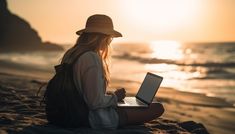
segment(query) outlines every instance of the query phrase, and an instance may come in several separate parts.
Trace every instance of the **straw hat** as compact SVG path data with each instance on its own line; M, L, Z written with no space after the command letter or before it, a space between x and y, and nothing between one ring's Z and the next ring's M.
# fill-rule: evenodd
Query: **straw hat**
M122 37L122 34L119 32L115 30L114 31L112 19L108 16L100 14L96 14L91 16L87 19L87 20L85 29L80 30L76 32L77 35L81 35L83 32L86 33L100 33L104 34L111 35L114 37Z

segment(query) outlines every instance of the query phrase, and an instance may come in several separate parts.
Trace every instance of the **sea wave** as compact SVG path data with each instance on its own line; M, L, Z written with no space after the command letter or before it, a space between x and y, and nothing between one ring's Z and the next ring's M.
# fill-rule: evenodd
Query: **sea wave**
M137 55L132 55L128 53L123 53L125 54L114 55L113 58L119 59L123 59L131 61L136 61L143 64L162 64L173 65L177 66L176 69L176 71L180 71L192 73L192 74L197 72L201 75L192 75L192 76L187 79L189 80L199 80L199 79L203 80L210 79L235 79L235 62L231 62L221 63L217 62L197 63L185 63L182 61L178 61L162 59L153 58L136 56Z
M235 66L235 62L226 62L222 63L218 62L213 62L199 63L193 62L195 63L185 63L182 61L177 61L166 59L151 58L147 58L138 56L132 55L128 53L123 53L125 54L118 55L114 55L113 58L122 59L137 61L141 63L148 64L161 64L163 63L168 64L172 64L180 66L191 66L208 67L221 67L234 68Z
M226 71L223 69L218 69L218 71L209 71L205 73L207 74L201 77L194 77L187 79L190 80L194 80L199 79L203 80L210 79L224 79L222 80L227 79L235 79L235 73L233 73Z

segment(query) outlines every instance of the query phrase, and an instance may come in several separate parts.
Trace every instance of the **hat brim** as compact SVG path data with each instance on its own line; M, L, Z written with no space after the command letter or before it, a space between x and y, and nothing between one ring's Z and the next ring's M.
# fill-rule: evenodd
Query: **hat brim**
M77 35L81 35L83 33L100 33L108 35L112 35L114 37L122 37L122 34L119 32L115 30L111 30L99 29L83 29L76 32Z

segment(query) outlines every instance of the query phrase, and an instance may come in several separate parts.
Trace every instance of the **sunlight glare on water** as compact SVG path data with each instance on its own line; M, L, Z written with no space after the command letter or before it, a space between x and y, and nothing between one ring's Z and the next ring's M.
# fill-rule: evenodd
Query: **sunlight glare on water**
M153 72L160 75L164 77L164 79L162 85L163 86L169 87L173 87L179 89L187 90L188 89L185 83L190 79L203 77L203 73L202 71L190 66L180 66L175 63L184 63L188 56L189 55L191 55L191 49L187 48L186 51L184 49L181 43L176 41L164 40L160 40L162 41L154 41L149 44L152 51L150 56L152 57L150 58L154 58L165 61L164 60L169 61L167 60L173 61L169 63L171 64L165 63L149 64L145 64L145 69L150 72Z
M160 40L162 41L154 41L150 42L150 48L151 48L153 52L152 54L152 58L163 59L175 60L179 60L183 58L183 54L181 48L180 50L181 45L182 44L176 41L164 40Z

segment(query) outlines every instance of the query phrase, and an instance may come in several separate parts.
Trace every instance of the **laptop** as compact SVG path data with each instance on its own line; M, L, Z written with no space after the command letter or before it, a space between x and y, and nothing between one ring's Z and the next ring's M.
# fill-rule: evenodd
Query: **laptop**
M151 104L154 97L159 88L161 83L163 79L163 77L157 75L152 73L148 72L145 77L136 96L134 97L125 97L122 102L118 102L118 107L141 107L146 108Z

